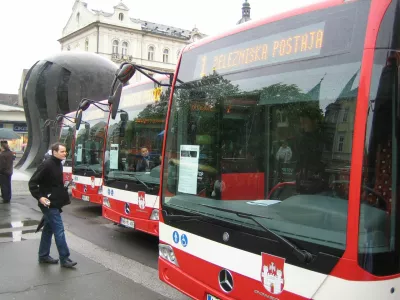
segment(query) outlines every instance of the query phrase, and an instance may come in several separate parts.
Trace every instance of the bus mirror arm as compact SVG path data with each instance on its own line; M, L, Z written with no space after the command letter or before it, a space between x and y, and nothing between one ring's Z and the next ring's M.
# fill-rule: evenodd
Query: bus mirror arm
M133 76L137 71L142 74L149 79L156 83L158 86L171 87L173 81L174 73L168 72L164 72L149 68L139 65L123 62L119 69L115 72L115 76L111 86L110 94L108 100L108 105L111 106L111 118L115 119L118 111L119 105L120 100L122 92L122 88ZM147 73L149 72L171 77L169 83L163 83L159 81L152 76ZM177 79L181 84L182 80Z

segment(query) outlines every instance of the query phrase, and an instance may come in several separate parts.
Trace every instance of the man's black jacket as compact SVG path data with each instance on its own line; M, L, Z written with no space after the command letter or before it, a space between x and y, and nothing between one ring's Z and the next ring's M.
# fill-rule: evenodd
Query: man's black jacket
M65 205L69 204L69 196L67 191L64 187L63 182L63 174L61 160L53 156L42 162L32 176L29 182L29 189L33 197L38 200L42 197L46 197L51 201L50 208L56 208L60 209ZM43 206L39 201L39 206Z

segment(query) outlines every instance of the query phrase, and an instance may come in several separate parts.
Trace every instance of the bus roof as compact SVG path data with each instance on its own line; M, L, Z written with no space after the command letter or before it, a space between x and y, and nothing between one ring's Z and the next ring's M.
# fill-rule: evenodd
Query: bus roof
M285 12L268 17L256 20L249 21L236 26L226 31L210 36L204 38L198 41L192 43L184 47L182 53L186 52L201 46L231 35L251 29L263 25L284 19L309 12L315 11L349 3L344 0L326 0L326 1L313 4L306 6L301 7ZM357 0L353 0L350 2L359 1Z

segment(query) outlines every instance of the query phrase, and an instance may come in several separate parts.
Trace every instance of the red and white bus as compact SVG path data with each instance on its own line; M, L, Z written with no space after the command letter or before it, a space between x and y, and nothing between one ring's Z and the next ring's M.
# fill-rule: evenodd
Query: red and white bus
M107 100L92 103L82 111L82 118L80 126L75 132L75 139L74 156L72 168L73 183L72 186L72 196L77 199L98 204L102 204L102 187L103 165L103 156L106 130L109 113Z
M126 86L122 89L121 100L115 119L109 118L107 138L106 142L103 190L103 216L116 223L153 235L158 236L160 171L161 165L161 156L166 115L168 106L169 93L167 89L155 86L154 82L148 78L143 81ZM155 76L161 82L169 82L169 76Z
M160 279L194 299L400 299L400 215L396 207L400 204L399 190L400 113L399 90L400 43L398 31L400 24L400 0L329 0L324 2L264 19L243 24L224 34L203 39L183 49L176 71L172 87L165 136L163 162L160 221L159 270Z
M60 142L66 145L67 155L66 159L63 165L63 175L64 185L69 185L72 180L72 169L73 153L75 133L75 125L74 120L76 112L75 111L69 113L62 117L60 128L60 132L59 141Z

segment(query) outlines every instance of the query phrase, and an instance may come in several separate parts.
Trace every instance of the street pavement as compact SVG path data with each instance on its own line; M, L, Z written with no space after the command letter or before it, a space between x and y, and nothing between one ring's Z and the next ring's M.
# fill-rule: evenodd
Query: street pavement
M118 227L101 217L101 207L73 199L71 206L67 206L62 214L66 231L67 242L71 251L71 258L78 262L76 268L72 269L61 268L59 264L55 265L43 265L38 263L37 253L41 234L34 232L42 215L35 201L30 195L26 184L33 172L22 172L15 169L12 181L13 197L10 204L0 204L0 300L17 299L125 299L142 299L147 300L170 299L188 299L187 297L158 280L157 261L158 252L157 248L158 242L156 238L125 228ZM51 254L54 258L59 256L53 239Z

